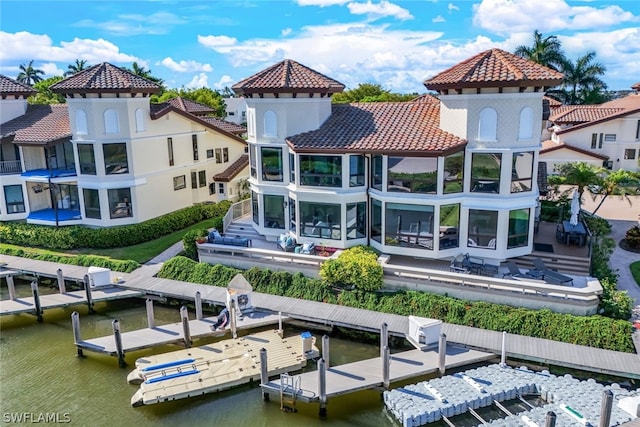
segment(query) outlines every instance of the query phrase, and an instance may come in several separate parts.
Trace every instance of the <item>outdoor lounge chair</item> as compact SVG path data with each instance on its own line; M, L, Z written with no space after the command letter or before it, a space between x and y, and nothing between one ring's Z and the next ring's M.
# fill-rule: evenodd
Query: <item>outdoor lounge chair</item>
M548 269L545 264L543 260L539 258L534 258L533 262L536 270L541 271L544 273L543 279L548 282L563 285L569 285L573 286L573 279L569 276L559 273L556 271Z
M509 271L503 274L503 278L507 276L515 278L522 278L526 277L526 275L520 271L519 267L512 261L506 261L505 264Z

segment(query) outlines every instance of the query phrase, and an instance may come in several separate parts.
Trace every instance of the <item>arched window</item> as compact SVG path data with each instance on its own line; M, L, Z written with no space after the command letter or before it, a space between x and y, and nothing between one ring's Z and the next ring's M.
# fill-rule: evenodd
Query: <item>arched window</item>
M269 110L264 113L264 137L277 137L277 117L274 111Z
M483 141L497 141L497 114L495 110L491 108L484 108L480 113L479 117L478 136L478 140Z
M109 134L112 133L119 133L119 124L118 115L116 111L111 109L109 109L104 112L105 129L105 133Z
M136 131L139 132L143 132L146 130L145 127L144 112L142 109L138 108L135 112L136 127Z
M530 140L533 136L533 111L531 107L524 107L520 113L518 140Z
M76 133L80 135L86 135L88 134L88 130L86 113L82 110L76 110L76 114L75 116L76 120L75 126L76 124Z

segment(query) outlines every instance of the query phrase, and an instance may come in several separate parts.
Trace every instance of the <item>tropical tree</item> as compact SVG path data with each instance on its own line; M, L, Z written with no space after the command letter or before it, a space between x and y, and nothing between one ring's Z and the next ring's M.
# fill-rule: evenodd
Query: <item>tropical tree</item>
M25 84L32 85L42 80L40 76L45 74L43 70L33 68L33 59L27 65L23 64L19 65L20 72L15 80Z
M383 88L380 84L366 83L358 84L358 87L339 93L334 94L332 97L332 102L337 104L341 103L362 102L404 102L409 101L417 97L418 93L410 94L400 94L392 93L388 90Z
M602 185L603 181L602 177L606 170L601 167L596 167L585 162L572 162L563 164L556 166L558 175L549 178L549 183L553 185L568 185L575 186L577 190L581 200L584 193L587 188L596 188Z
M559 70L565 58L561 48L561 43L554 34L546 37L545 37L536 29L533 34L533 45L529 46L522 45L517 47L514 53L519 56L527 59L555 70Z
M609 195L619 195L626 199L631 207L632 202L628 195L632 195L636 194L636 189L640 184L640 174L621 169L614 171L606 170L605 175L602 180L600 187L590 187L590 190L604 196L594 210L593 215L597 212ZM594 191L597 189L601 191Z
M151 73L153 72L149 69L147 69L143 66L140 66L135 60L132 64L132 68L128 68L124 67L124 69L136 75L152 81L162 86L164 82L161 78L154 77Z
M65 99L63 95L54 93L50 90L50 86L62 80L64 78L61 76L54 76L40 81L34 84L34 89L38 90L38 93L28 98L28 104L51 104L66 103Z
M85 60L81 60L77 59L76 58L75 63L68 65L68 69L64 72L64 76L66 77L77 73L87 68L87 61Z
M603 92L606 90L607 86L601 77L603 76L606 70L605 66L595 61L596 53L592 51L578 58L575 63L570 60L566 59L562 62L561 71L564 75L564 79L561 87L558 93L566 104L581 104L586 102L585 95L590 93L590 91Z

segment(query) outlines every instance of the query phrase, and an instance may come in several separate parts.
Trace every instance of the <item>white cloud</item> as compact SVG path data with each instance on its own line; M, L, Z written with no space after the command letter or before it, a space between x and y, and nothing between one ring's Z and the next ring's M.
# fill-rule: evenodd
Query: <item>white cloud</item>
M479 4L473 4L474 14L473 21L474 25L498 34L506 34L516 32L530 32L537 29L543 33L561 30L590 30L600 28L605 28L625 22L638 22L639 18L617 6L606 6L598 8L590 6L571 6L563 0L546 0L542 2L535 2L528 0L484 0Z
M237 43L237 39L232 37L224 36L212 36L214 35L204 36L198 35L197 38L198 42L204 46L210 48L215 49L219 47L229 47L234 45Z
M281 33L282 36L285 37L293 32L291 28L286 28L282 30Z
M196 75L192 78L192 80L185 86L188 88L197 88L208 87L208 76L204 73L200 73Z
M346 3L350 1L351 0L297 0L298 5L301 6L315 6L324 7L336 5L341 5Z
M439 15L432 19L433 24L434 23L439 23L447 21L440 15Z
M213 71L211 64L203 64L192 60L186 61L183 60L179 62L174 61L171 57L167 57L158 63L163 65L171 70L178 72L209 72Z
M49 62L51 63L44 63L37 66L36 68L40 69L48 76L59 76L63 75L65 70L58 68L57 64L53 63Z
M237 82L237 79L230 78L232 77L228 75L223 75L217 82L213 83L211 87L214 89L218 90L222 90L226 87L230 88L233 84Z
M452 13L455 9L455 11L459 11L460 9L459 7L452 3L449 3L447 7L449 12L450 13Z
M120 15L115 19L101 22L90 19L83 19L72 25L79 27L97 28L111 34L132 36L133 35L149 34L153 35L164 34L168 34L174 26L187 23L188 21L172 13L166 12L157 12L149 15L135 14L124 14Z
M371 19L378 19L384 17L391 16L401 20L409 20L414 18L407 9L405 9L395 4L391 3L386 0L382 0L378 3L372 3L371 0L367 0L367 3L350 2L347 6L351 14L358 15L366 15Z

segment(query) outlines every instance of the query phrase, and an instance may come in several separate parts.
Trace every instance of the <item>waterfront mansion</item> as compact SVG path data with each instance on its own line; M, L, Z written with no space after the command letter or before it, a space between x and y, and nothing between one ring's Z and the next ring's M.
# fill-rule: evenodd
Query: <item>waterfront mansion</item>
M534 226L539 199L537 178L543 103L543 96L548 88L561 83L562 74L499 49L492 49L474 56L424 81L425 87L439 96L425 95L411 102L360 103L332 105L330 96L345 89L343 84L295 61L285 60L235 84L232 89L246 100L253 228L271 240L286 232L291 232L299 243L309 242L335 248L369 245L384 253L429 258L449 258L462 252L497 260L528 254L532 251Z
M67 104L51 105L27 105L27 97L36 93L35 89L0 75L0 220L25 220L29 223L47 225L66 225L111 226L138 223L198 203L237 199L240 181L248 175L247 144L241 136L245 131L243 127L208 116L213 112L209 107L178 97L161 104L150 104L150 95L162 90L157 84L108 63L102 63L86 69L51 86L51 91L65 96Z

